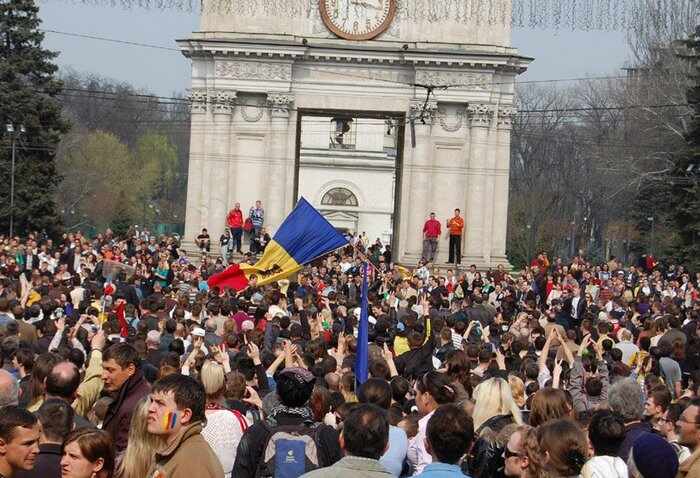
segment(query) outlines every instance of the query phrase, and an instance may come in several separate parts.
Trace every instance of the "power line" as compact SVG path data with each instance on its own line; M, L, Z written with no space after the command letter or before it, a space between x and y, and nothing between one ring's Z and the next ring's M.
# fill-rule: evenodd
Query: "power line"
M50 29L41 29L40 27L39 31L65 36L81 38L101 41L114 43L140 47L164 50L181 52L178 48L169 47L153 44L137 42L92 35L72 32L67 32Z

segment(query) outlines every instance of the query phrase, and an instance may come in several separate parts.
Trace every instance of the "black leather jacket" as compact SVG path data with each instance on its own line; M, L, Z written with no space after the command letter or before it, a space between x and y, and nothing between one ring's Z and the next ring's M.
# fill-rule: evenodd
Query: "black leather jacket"
M473 447L468 464L468 470L470 475L474 478L499 478L504 477L504 465L503 452L505 444L499 443L496 439L496 435L507 425L514 423L512 415L499 415L491 418L482 424L477 431L478 438Z

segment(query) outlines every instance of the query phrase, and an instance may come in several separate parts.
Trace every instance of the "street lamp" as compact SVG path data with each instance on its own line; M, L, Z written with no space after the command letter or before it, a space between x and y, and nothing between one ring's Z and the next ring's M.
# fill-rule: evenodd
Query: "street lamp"
M11 137L11 174L10 197L10 211L9 234L10 238L12 238L14 234L14 200L15 178L16 143L17 137L26 132L25 127L20 124L16 130L13 124L6 124L6 131Z

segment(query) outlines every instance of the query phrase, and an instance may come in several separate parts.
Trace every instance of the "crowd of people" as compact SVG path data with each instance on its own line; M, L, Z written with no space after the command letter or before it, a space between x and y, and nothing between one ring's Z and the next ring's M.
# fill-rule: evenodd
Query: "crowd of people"
M108 231L92 239L75 232L55 241L34 233L25 238L0 238L0 476L48 478L337 477L607 477L700 477L700 273L647 261L625 266L615 259L596 265L581 254L567 261L541 254L517 275L501 267L479 272L475 266L439 272L424 262L414 268L393 264L389 246L360 240L307 266L294 277L261 287L253 280L242 292L207 287L207 278L225 268L224 260L206 254L196 264L181 253L176 239L132 232L121 238ZM355 375L362 281L362 256L372 261L369 283L369 378L360 384ZM454 221L449 226L454 236L463 227Z

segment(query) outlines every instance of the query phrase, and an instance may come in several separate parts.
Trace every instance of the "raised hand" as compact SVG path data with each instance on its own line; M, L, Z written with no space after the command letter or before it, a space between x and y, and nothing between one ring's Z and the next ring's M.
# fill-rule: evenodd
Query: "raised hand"
M91 340L91 350L103 350L105 343L106 339L105 334L103 329L99 329L94 335Z

